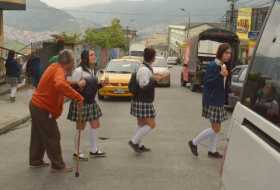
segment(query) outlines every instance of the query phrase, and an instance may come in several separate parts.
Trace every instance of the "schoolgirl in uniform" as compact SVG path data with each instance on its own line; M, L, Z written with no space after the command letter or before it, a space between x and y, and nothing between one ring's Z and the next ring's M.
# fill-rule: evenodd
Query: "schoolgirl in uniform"
M138 153L151 151L150 149L141 144L143 138L149 134L156 126L155 117L156 119L156 112L153 104L155 97L155 90L156 82L161 80L167 76L155 75L151 66L155 60L156 52L153 48L146 48L144 51L144 62L137 72L136 75L135 86L137 86L136 90L133 97L131 104L131 115L137 118L137 126L135 134L129 142L129 144L134 151Z
M70 105L68 116L67 118L71 121L76 122L76 127L77 129L75 137L75 152L73 155L74 159L78 157L77 153L78 145L78 138L79 130L84 130L88 122L90 125L90 140L91 148L89 153L90 157L104 157L105 153L100 150L97 145L97 129L100 128L100 120L99 120L102 115L101 109L95 99L98 88L99 87L97 78L96 78L93 67L96 61L96 53L92 50L84 50L81 55L81 62L80 66L75 69L72 74L72 81L79 81L83 80L85 83L85 87L82 89L77 89L84 98L84 104L83 109L79 110L76 102L72 101ZM80 154L80 160L85 160L86 162L87 158L84 154Z
M228 77L229 73L225 64L229 63L232 57L232 49L229 44L221 44L218 49L215 61L212 62L207 65L207 69L204 78L203 101L202 100L203 109L202 116L210 120L211 127L202 131L199 135L189 142L189 146L192 153L196 156L198 156L198 151L197 147L203 140L209 139L210 141L208 150L208 154L209 158L220 159L224 157L217 150L218 136L221 130L221 123L228 119L226 111L224 106L226 101L225 100L226 96L225 85L226 78Z

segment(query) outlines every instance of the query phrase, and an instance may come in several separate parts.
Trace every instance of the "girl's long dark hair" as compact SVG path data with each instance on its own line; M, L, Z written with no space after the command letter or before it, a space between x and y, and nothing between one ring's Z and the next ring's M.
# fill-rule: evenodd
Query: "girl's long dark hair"
M88 72L89 68L90 68L89 59L89 50L83 50L82 54L81 55L81 61L80 66L81 66L83 70Z

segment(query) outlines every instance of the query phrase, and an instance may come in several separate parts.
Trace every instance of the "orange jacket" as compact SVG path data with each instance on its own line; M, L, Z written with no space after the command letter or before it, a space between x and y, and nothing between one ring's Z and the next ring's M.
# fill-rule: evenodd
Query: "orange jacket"
M48 68L44 73L39 83L38 87L35 91L32 98L32 104L36 106L49 112L52 116L52 117L56 119L62 114L64 101L64 96L77 101L83 101L83 97L71 87L69 83L67 82L65 73L61 65L59 64L53 64L48 67Z

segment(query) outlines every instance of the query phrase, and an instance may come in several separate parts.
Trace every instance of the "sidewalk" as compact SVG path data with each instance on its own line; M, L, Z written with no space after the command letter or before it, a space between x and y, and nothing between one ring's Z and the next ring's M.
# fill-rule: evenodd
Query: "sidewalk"
M6 93L4 96L3 93L0 97L0 116L1 114L0 121L0 134L8 131L11 130L19 125L24 123L28 121L30 119L29 108L29 102L32 95L32 89L26 89L26 88L19 91L18 90L17 98L15 103L10 103L9 100L9 94ZM4 87L2 85L2 89L0 89L1 91Z
M8 94L10 91L10 89L9 85L4 82L3 82L1 83L0 84L0 96L2 96ZM25 83L24 82L18 85L19 90L20 89L24 88L25 87Z

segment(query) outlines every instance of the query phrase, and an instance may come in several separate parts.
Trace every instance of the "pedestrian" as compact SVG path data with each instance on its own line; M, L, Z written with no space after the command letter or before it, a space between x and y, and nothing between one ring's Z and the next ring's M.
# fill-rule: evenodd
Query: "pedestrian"
M35 89L30 105L30 110L32 121L30 152L30 166L38 168L50 166L43 161L45 151L49 159L50 159L51 163L52 172L71 172L72 168L66 166L63 160L60 141L60 134L57 122L56 120L59 118L63 111L64 97L65 96L78 102L79 107L82 106L84 98L72 88L70 84L65 78L70 75L74 66L74 57L72 51L68 50L62 50L59 55L58 63L49 66L42 76L37 89ZM80 82L76 84L81 88L85 85Z
M56 55L51 57L50 57L48 61L49 64L57 63L59 56L60 55Z
M7 82L10 86L10 101L11 103L15 102L16 99L17 87L20 82L21 69L21 65L16 61L16 55L15 51L9 51L8 54L8 58L7 58L5 66L6 70L6 78Z
M96 53L92 50L84 50L81 55L81 62L80 66L75 69L72 74L72 78L71 80L76 82L80 81L85 80L86 82L85 88L82 89L78 88L77 90L83 95L84 99L84 104L81 113L79 113L78 106L77 102L73 101L70 104L68 118L71 121L76 122L76 134L74 140L75 149L75 153L73 154L73 158L76 159L78 158L78 152L79 130L84 131L85 128L88 122L90 126L90 141L91 147L89 153L90 157L105 157L106 153L100 150L97 145L97 129L100 128L100 120L99 120L102 115L101 109L95 99L99 85L98 84L98 80L93 69L95 65L96 61ZM88 159L84 154L80 153L79 159L83 161L87 161Z
M202 116L210 120L211 128L206 129L203 131L196 137L191 141L189 141L189 146L192 153L196 156L198 156L198 152L197 147L199 143L207 139L211 140L210 141L208 149L208 157L213 158L219 159L223 157L217 150L218 136L221 129L221 123L227 119L227 114L224 107L225 101L225 80L229 73L227 69L225 64L231 60L232 56L232 49L229 44L221 44L218 49L215 61L208 63L206 71L204 78L203 99L202 103L203 107L203 111Z
M161 80L168 76L160 75L155 75L151 66L155 60L156 52L153 48L146 48L144 51L144 61L143 63L135 75L134 74L135 80L132 79L131 82L136 87L134 93L131 104L131 115L137 118L137 126L135 134L129 142L129 144L134 151L138 153L148 152L152 150L141 144L143 138L151 132L156 126L156 122L155 120L156 116L156 112L153 104L155 97L155 90L156 82Z
M42 65L40 59L40 57L36 56L36 54L34 51L31 55L31 56L27 63L26 70L27 76L30 80L31 78L32 86L36 88L37 88L38 85L43 71L42 70Z

